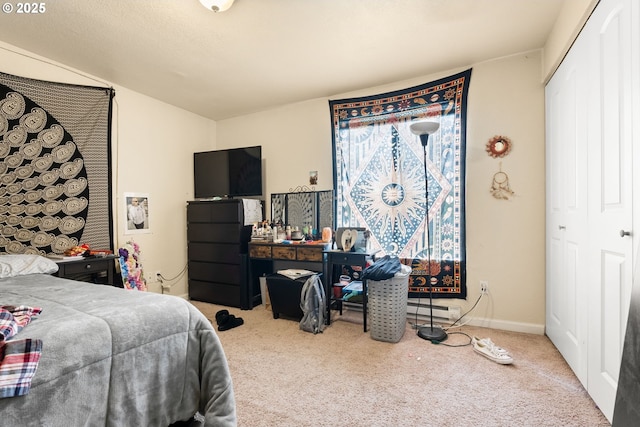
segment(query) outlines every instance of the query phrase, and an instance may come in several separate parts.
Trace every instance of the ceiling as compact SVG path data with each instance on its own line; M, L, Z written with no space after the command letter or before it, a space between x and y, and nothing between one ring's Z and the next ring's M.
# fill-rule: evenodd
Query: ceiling
M147 95L215 120L225 119L295 102L334 95L468 66L487 60L543 47L548 35L565 0L237 0L228 11L220 13L209 12L196 0L47 0L45 12L40 14L1 13L0 18L0 40L109 82Z

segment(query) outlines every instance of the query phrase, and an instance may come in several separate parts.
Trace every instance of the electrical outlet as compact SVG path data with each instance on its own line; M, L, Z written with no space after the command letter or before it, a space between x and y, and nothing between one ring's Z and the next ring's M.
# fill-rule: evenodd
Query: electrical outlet
M489 285L488 281L482 280L480 282L480 290L481 294L488 294L489 290Z
M155 276L157 282L163 283L163 279L162 276L161 271L156 271Z

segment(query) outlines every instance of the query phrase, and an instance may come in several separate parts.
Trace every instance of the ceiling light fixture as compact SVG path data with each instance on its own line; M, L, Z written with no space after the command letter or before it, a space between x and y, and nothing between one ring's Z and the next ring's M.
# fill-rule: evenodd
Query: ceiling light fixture
M231 7L234 1L235 0L199 0L202 5L209 10L216 12L221 12L225 11Z

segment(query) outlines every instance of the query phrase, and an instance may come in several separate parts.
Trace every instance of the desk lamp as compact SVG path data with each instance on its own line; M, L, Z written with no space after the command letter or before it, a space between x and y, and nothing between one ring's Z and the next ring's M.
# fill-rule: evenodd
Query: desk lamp
M431 121L416 121L409 126L412 133L419 136L423 147L424 159L425 193L425 223L427 258L427 278L429 285L430 317L430 326L424 326L418 327L417 335L422 338L434 342L440 342L447 339L447 333L440 327L434 327L433 322L432 282L431 279L431 251L430 244L429 221L428 190L427 159L427 146L429 135L437 131L440 125L439 122Z

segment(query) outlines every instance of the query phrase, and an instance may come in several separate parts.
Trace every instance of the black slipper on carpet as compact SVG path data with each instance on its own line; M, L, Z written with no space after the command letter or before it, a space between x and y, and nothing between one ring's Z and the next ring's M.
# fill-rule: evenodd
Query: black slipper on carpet
M225 322L229 315L229 314L228 310L224 309L219 311L218 311L215 316L217 324L219 325L224 322Z
M237 317L233 315L229 315L221 322L219 322L218 330L221 331L225 331L234 328L243 324L244 322L242 318ZM221 316L224 317L226 316Z

